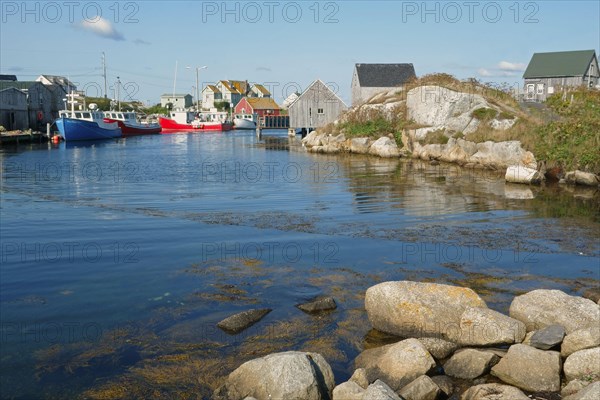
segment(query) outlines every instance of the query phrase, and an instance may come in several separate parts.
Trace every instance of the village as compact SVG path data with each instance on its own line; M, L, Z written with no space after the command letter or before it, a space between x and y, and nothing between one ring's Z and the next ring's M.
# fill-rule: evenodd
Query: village
M167 111L184 110L226 111L237 114L254 114L263 121L263 128L289 128L292 135L299 130L310 131L324 126L337 120L349 107L328 84L316 79L301 93L291 93L280 105L274 100L273 95L265 85L244 80L220 80L214 84L208 84L194 96L188 93L167 93L160 96L160 106ZM41 75L33 81L19 81L15 75L0 75L0 124L6 131L27 130L45 132L48 124L52 124L59 116L59 111L67 108L67 95L78 89L67 77L52 75ZM523 75L524 83L522 87L511 88L511 94L521 102L543 103L551 94L577 87L598 88L600 83L597 55L594 50L535 53ZM351 107L357 107L380 93L394 91L402 92L406 83L418 77L412 63L382 64L360 63L353 67L351 82ZM274 117L285 117L272 122ZM143 112L144 108L140 107L139 112Z

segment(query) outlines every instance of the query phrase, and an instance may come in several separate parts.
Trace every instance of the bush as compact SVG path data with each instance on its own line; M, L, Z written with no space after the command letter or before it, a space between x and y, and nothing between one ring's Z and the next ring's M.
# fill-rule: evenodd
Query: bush
M495 118L498 113L495 109L483 107L475 110L472 112L471 116L481 121L489 121Z

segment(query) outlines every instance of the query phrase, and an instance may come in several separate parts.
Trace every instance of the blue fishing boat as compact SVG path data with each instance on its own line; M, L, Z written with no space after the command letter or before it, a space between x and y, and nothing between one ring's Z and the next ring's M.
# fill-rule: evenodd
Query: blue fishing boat
M65 141L90 140L97 140L117 138L121 137L122 133L117 122L104 122L104 112L97 110L97 105L92 103L87 110L74 110L77 94L69 94L68 96L71 100L71 110L63 110L59 112L59 117L56 121L57 128Z

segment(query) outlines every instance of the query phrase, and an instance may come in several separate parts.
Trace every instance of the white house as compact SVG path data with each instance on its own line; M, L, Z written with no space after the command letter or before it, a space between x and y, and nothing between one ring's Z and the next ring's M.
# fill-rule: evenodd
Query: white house
M173 109L185 109L193 106L193 99L192 95L188 94L162 94L161 97L161 107L165 107L169 104L171 104Z

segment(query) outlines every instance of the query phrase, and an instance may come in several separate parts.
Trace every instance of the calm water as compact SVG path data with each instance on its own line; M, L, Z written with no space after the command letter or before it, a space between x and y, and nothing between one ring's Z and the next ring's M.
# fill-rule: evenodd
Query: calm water
M506 312L512 296L534 288L559 288L573 294L598 285L600 277L600 201L597 191L554 186L545 188L506 185L498 174L411 161L307 154L283 132L271 132L259 141L253 131L222 134L180 134L137 137L99 143L0 149L2 168L0 304L1 326L0 391L3 398L103 397L107 398L176 396L184 398L206 398L228 373L242 362L270 352L297 349L319 351L332 363L338 382L348 377L354 357L364 348L387 340L371 331L363 309L364 289L385 279L408 279L467 285L479 292L491 307ZM217 321L239 310L264 307L274 309L263 320L239 335L229 336L214 327ZM317 317L304 314L293 305L322 293L336 297L338 310Z

